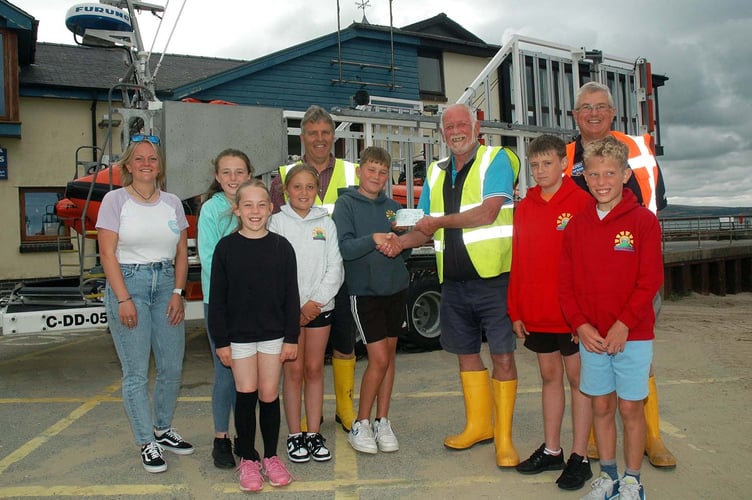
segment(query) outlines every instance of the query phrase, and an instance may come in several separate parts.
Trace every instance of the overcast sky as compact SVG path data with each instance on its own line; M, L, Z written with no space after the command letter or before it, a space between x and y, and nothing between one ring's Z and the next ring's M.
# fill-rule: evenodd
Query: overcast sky
M752 207L752 5L752 0L706 0L603 2L580 0L470 0L393 0L392 5L395 28L443 13L487 42L501 45L512 34L517 33L568 45L597 49L609 54L631 58L644 57L651 61L654 72L670 76L666 86L660 89L661 133L666 155L658 158L664 173L670 203ZM337 30L337 0L187 0L167 51L171 53L242 59L252 59ZM74 43L64 24L66 10L79 2L59 0L9 0L39 20L38 42ZM184 0L146 0L168 8L154 50L162 51ZM389 25L389 0L370 0L365 14L372 24ZM363 18L363 11L356 7L356 0L340 0L340 20L343 28ZM157 24L148 13L138 17L146 49L151 48ZM467 75L469 84L475 75Z

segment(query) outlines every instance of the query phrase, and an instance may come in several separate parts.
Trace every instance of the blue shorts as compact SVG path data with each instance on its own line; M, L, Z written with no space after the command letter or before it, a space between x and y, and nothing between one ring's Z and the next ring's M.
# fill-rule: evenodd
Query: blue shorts
M513 353L516 348L516 337L513 332L511 322L507 314L506 306L507 302L508 274L504 273L500 277L459 282L455 281L445 281L442 286L441 307L440 313L441 329L440 343L445 351L459 355L480 353L484 333L487 340L491 354L502 354Z
M589 396L600 396L609 394L615 391L619 398L629 401L637 401L645 399L648 395L648 385L649 371L653 356L653 340L644 341L627 341L623 352L613 355L589 352L580 343L581 368L580 391Z

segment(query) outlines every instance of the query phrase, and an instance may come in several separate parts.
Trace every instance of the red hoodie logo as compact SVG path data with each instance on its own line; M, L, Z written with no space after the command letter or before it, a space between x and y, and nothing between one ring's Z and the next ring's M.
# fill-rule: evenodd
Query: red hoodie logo
M616 251L621 251L634 252L634 238L630 231L621 231L615 236L614 243L615 244L614 249Z
M557 231L563 231L566 227L572 217L572 213L562 213L557 217L556 228Z

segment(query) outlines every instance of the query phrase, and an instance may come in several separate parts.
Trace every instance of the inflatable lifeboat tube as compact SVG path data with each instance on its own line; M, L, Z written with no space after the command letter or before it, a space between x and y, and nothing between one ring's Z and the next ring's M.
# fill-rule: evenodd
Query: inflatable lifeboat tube
M93 174L81 177L66 184L65 197L58 202L55 207L55 213L67 228L71 229L80 234L84 234L84 230L89 231L95 230L99 207L106 193L110 191L110 169L112 169L112 189L122 188L121 171L119 164L101 170ZM187 237L192 238L197 238L197 216L189 212L185 200L183 204L189 225ZM91 188L91 196L84 219L84 209L87 197ZM89 238L96 238L96 234L92 233L85 236Z

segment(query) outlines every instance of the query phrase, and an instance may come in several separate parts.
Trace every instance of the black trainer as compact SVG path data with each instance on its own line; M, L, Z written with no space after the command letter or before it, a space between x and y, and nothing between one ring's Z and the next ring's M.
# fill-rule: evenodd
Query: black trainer
M213 460L215 467L222 469L230 469L235 468L236 464L230 439L227 437L223 438L214 438L212 454Z
M576 490L582 488L593 475L589 461L584 463L584 457L573 452L570 456L562 473L556 482L559 488L566 490Z
M287 437L287 453L289 461L296 463L304 463L310 461L310 454L305 442L305 433L300 433Z
M330 460L332 457L331 453L325 445L325 441L326 441L320 433L307 433L305 436L305 443L311 457L315 461L322 462Z
M147 472L154 473L159 473L167 470L167 465L162 454L162 448L155 442L151 442L141 446L141 455L143 467Z
M183 439L181 435L173 428L169 428L163 432L161 436L154 434L156 442L163 448L179 455L188 455L194 453L194 447Z
M564 468L563 453L560 452L559 455L549 455L544 452L545 448L545 442L526 460L516 466L516 470L523 474L537 474L545 471L560 470Z

